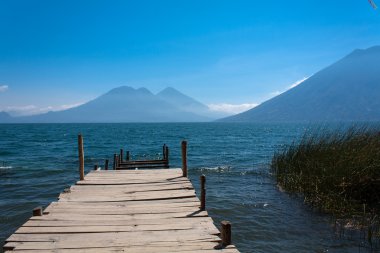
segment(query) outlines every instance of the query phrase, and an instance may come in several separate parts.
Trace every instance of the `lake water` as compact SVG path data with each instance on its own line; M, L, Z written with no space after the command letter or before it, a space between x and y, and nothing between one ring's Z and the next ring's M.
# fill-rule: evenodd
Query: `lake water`
M279 191L273 178L269 172L269 163L275 150L298 139L308 126L297 124L192 123L164 123L160 124L36 124L0 125L0 244L31 216L32 208L41 205L45 207L58 196L62 190L78 181L77 134L82 133L84 137L86 171L92 170L94 164L103 164L105 159L112 159L113 155L122 147L126 150L130 150L132 155L158 155L164 142L170 147L170 166L181 167L180 142L185 138L188 142L188 157L189 175L195 187L199 187L199 176L204 173L207 178L207 209L217 224L224 219L231 221L233 225L233 243L243 252L369 252L365 243L349 235L341 237L336 235L330 223L330 217L316 212L304 205L302 199Z

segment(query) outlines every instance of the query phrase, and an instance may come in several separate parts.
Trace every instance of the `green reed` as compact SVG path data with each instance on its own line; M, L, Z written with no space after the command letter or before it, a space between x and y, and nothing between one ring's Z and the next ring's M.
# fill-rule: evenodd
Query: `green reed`
M294 142L290 145L276 152L272 159L271 168L276 177L279 186L286 191L302 194L306 202L321 210L332 214L338 219L355 219L362 226L373 227L375 231L371 231L371 235L379 236L380 194L380 127L352 127L344 130L334 130L322 129L306 132L299 142Z

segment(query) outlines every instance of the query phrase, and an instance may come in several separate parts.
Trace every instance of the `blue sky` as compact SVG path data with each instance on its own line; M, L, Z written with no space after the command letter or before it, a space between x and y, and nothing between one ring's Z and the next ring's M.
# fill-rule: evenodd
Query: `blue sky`
M123 85L148 88L155 93L166 87L171 86L200 101L221 110L228 109L232 105L257 104L287 89L292 85L334 62L357 48L366 48L380 44L380 12L372 8L367 0L319 0L225 1L221 0L145 1L40 1L0 0L0 110L12 111L16 115L63 109L90 100L115 87Z

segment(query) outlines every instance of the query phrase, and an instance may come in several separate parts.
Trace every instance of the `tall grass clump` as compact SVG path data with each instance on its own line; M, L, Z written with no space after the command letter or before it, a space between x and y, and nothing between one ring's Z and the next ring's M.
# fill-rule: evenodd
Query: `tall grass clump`
M380 204L380 127L356 127L332 130L322 129L306 132L299 142L294 142L290 145L276 152L273 157L271 164L271 168L276 177L278 185L287 192L301 193L306 202L322 211L330 213L339 218L346 218L359 217L364 220L379 224Z

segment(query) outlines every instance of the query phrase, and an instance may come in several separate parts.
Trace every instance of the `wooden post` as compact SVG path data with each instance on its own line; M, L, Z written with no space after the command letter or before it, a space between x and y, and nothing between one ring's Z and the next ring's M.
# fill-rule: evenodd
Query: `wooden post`
M98 165L94 165L94 169L95 171L98 170Z
M120 163L124 162L123 161L124 154L122 153L124 153L122 148L121 150L120 148L120 153L119 160L120 158Z
M117 170L120 164L120 159L119 155L116 155L116 168L115 169Z
M128 150L126 153L126 160L129 161L130 159L130 153Z
M84 155L83 142L83 138L81 134L79 134L78 137L78 141L79 165L79 172L81 182L83 179L84 181Z
M33 216L42 216L43 215L42 208L43 207L37 207L33 209Z
M108 158L107 160L106 158L105 163L104 169L107 170L108 170L109 162Z
M167 165L164 167L169 168L169 150L168 146L165 146L165 153L166 161L165 165Z
M232 240L231 239L231 223L228 221L222 221L221 224L221 234L222 244L223 246L227 246L231 244Z
M13 251L15 248L15 246L10 246L4 245L3 248L4 253L5 252L9 251Z
M117 156L118 155L114 154L113 166L113 170L116 170L117 164L116 165L117 161Z
M162 150L163 148L162 152L163 156L163 160L166 160L166 154L165 156L166 150L166 144L164 144Z
M206 179L205 175L201 175L200 177L201 189L201 197L200 195L201 200L201 204L200 209L201 211L205 211L206 209L206 191L205 187Z
M187 175L187 143L184 139L181 144L182 148L182 165L183 177L187 177L188 173Z

